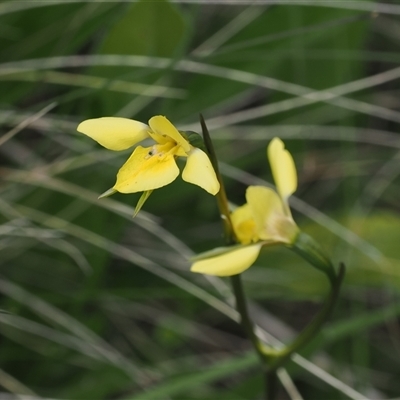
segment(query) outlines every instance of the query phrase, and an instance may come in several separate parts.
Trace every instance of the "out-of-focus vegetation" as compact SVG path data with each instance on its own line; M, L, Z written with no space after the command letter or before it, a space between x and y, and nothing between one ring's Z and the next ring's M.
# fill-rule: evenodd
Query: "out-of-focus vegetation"
M246 185L272 181L264 152L271 137L280 136L294 156L300 176L299 189L291 204L298 224L321 242L337 261L345 261L348 271L340 301L331 321L317 339L281 371L281 399L386 399L400 396L400 331L399 320L400 262L399 173L400 5L368 2L287 2L283 5L208 4L159 1L123 2L67 2L6 1L0 3L0 253L0 397L6 399L254 399L262 397L263 382L256 357L236 322L228 281L189 273L188 256L221 244L221 226L214 198L195 186L178 181L155 192L135 219L131 218L138 196L117 194L101 201L96 197L113 185L116 173L130 152L109 152L75 130L83 119L105 116L122 116L146 122L153 115L164 114L180 129L199 131L198 114L203 113L214 140L232 204L243 204ZM253 302L251 310L265 337L286 341L311 319L328 288L324 278L288 250L265 250L255 265L243 275L246 291Z

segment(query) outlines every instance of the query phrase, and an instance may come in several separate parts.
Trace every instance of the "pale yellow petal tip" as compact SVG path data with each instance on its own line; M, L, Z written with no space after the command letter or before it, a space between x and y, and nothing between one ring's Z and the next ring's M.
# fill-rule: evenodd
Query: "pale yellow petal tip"
M284 148L284 142L278 137L274 137L271 141L269 145L269 147L277 147Z
M194 184L202 188L212 195L216 195L220 189L220 185L213 167L206 153L200 149L194 147L190 152L188 156L186 165L182 173L182 179L187 182Z
M212 179L208 181L202 186L201 187L209 193L214 196L217 195L220 190L220 185L217 179Z
M254 244L256 245L245 246L238 248L234 246L233 250L217 256L200 260L194 263L191 268L192 272L205 274L215 276L231 276L239 274L248 269L256 260L259 254L262 244Z
M271 167L272 173L278 192L282 199L286 202L289 196L295 192L297 188L297 174L295 164L293 158L290 153L285 147L283 142L280 138L276 137L271 140L271 141L267 149L267 156Z
M284 150L285 146L283 141L278 137L274 137L270 142L267 148L267 156L272 168L272 165L275 161L281 152Z

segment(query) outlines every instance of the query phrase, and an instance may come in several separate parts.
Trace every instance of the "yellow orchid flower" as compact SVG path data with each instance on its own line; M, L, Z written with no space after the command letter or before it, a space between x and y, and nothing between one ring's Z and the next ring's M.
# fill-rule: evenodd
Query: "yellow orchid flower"
M106 117L86 120L79 124L77 130L95 140L100 144L108 149L116 151L128 149L144 139L151 138L155 143L149 147L137 146L131 155L118 172L115 185L109 191L105 192L104 196L117 192L126 193L144 192L145 198L155 189L168 185L176 179L179 174L179 169L175 161L178 156L187 158L186 165L183 170L182 177L185 181L199 186L214 196L218 192L220 186L214 170L206 153L189 142L165 116L154 116L149 121L149 125L130 119L115 117Z
M236 209L231 215L232 225L240 245L215 249L215 250L195 257L191 270L193 272L219 276L229 276L238 274L249 268L256 260L263 245L278 243L291 244L296 240L299 230L292 217L287 199L295 192L297 185L297 177L295 165L292 156L284 147L283 142L278 138L274 138L270 143L267 150L267 154L276 186L277 192L269 188L261 186L249 186L246 191L246 204Z

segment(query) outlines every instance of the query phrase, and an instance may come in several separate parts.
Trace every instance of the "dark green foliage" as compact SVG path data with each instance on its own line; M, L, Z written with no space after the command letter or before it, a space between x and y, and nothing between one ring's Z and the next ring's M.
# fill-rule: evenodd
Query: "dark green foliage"
M154 191L136 218L131 217L140 195L115 195L98 201L97 196L114 185L116 173L131 152L109 152L75 130L83 119L104 116L123 116L146 122L154 115L164 115L201 148L199 113L203 114L213 139L231 203L243 205L245 189L249 184L268 184L271 179L265 151L270 138L280 135L293 155L299 172L299 188L292 202L295 221L338 262L345 262L348 270L341 299L330 323L301 354L312 362L308 368L293 361L286 369L304 399L345 399L358 397L323 380L316 372L319 367L367 397L397 398L399 394L398 324L400 279L398 151L399 147L398 54L400 21L396 4L376 15L359 8L294 5L252 6L178 3L165 1L109 2L28 2L2 1L0 11L0 396L35 395L39 398L72 399L261 399L263 383L257 360L239 326L234 321L226 280L209 280L189 272L189 256L222 245L222 228L214 198L199 187L187 184L179 177L169 186ZM285 248L264 248L256 264L243 275L255 319L266 330L284 342L304 327L317 310L329 287L323 276ZM55 100L57 106L40 118L29 118ZM365 87L353 87L356 81L370 77ZM374 75L394 69L373 82ZM281 399L290 398L281 387Z

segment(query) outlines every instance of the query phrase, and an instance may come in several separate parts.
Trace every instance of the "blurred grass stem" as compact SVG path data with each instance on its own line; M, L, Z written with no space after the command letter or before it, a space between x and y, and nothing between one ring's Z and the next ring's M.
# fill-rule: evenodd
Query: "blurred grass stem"
M206 148L218 180L220 184L220 190L216 196L221 219L222 219L224 227L224 235L227 245L229 245L237 243L236 237L230 216L228 201L222 177L219 170L218 161L211 139L209 132L204 119L200 113L200 121L202 129L205 146Z

